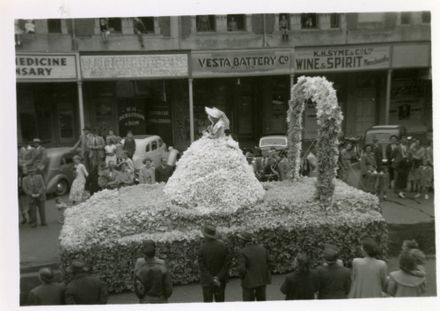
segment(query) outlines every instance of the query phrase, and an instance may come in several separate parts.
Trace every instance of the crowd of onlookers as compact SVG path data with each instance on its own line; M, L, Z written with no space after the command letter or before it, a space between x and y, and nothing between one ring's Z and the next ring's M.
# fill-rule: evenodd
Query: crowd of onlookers
M156 168L151 158L143 158L143 166L138 170L134 167L133 156L136 150L136 143L132 132L128 131L124 139L115 135L113 131L109 130L106 136L102 136L97 129L92 129L85 127L78 141L72 148L72 152L77 153L73 157L73 171L75 177L70 187L69 199L67 203L57 197L56 204L62 213L66 207L82 202L98 191L105 189L113 189L136 184L151 184L157 182L166 182L172 174L174 167L168 164L168 160L165 153L160 164ZM46 226L45 208L46 192L46 184L45 175L47 171L49 162L46 149L42 146L40 139L36 138L31 143L19 146L18 159L18 171L19 183L21 220L22 224L29 222L34 228L37 224L36 210L39 211L41 225Z
M429 194L433 189L433 150L432 141L422 143L418 138L405 137L399 138L393 135L390 138L384 154L382 147L376 138L373 139L373 143L365 145L362 151L356 150L354 142L347 141L342 143L340 149L339 172L339 177L347 183L360 188L368 192L379 195L381 198L386 199L389 188L396 193L400 198L405 198L408 192L414 192L413 198L417 199L423 195L424 199L429 199ZM360 181L357 181L353 168L356 163L360 163Z
M340 252L337 246L328 244L322 248L322 263L312 268L311 259L305 252L299 252L294 259L294 271L286 275L280 290L285 296L285 300L307 299L379 298L388 296L399 297L415 297L424 295L426 288L425 256L414 239L404 241L401 250L398 269L389 273L386 261L382 260L378 245L372 238L364 238L361 242L360 251L362 255L345 264L339 256ZM202 228L203 240L198 250L197 263L199 270L201 293L204 302L222 302L226 301L225 290L228 283L232 259L236 257L238 264L237 271L241 280L242 296L243 301L263 301L267 299L266 290L271 281L271 272L275 262L269 249L256 242L256 236L249 232L242 232L238 234L243 246L235 254L230 250L218 235L216 227L208 224ZM54 281L54 275L52 269L44 268L40 270L41 285L30 291L28 303L36 305L63 304L102 304L107 303L108 296L105 283L92 273L81 258L73 260L67 271L73 274L72 280L65 285ZM155 241L148 240L143 243L142 249L144 256L135 260L132 275L134 292L140 303L167 303L173 292L173 277L167 267L167 262L157 256Z

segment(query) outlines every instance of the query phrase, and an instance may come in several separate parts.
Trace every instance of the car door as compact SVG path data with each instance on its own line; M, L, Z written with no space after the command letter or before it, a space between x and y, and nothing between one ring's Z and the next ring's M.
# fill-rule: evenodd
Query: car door
M69 153L64 155L63 156L60 163L60 172L65 176L66 176L69 182L69 184L72 182L75 176L74 175L74 165L73 158L74 154Z

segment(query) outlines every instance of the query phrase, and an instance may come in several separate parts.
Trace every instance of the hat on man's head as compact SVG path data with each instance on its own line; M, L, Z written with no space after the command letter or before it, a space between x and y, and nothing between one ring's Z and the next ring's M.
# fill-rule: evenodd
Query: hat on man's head
M39 270L39 276L42 282L48 283L52 281L54 279L54 275L52 269L48 267L44 267Z
M253 235L251 233L247 232L242 232L238 234L238 237L244 241L248 242L252 241L253 237Z
M336 262L338 258L339 254L339 249L334 245L328 244L330 245L326 245L323 254L324 259L328 262Z
M86 265L83 260L79 259L74 259L73 261L72 259L71 265L66 269L68 273L69 272L74 273L83 272L87 271Z
M207 224L203 227L202 231L203 235L208 238L217 239L217 234L216 227L212 225L208 224Z
M38 138L34 138L33 141L33 143L41 143L41 140Z

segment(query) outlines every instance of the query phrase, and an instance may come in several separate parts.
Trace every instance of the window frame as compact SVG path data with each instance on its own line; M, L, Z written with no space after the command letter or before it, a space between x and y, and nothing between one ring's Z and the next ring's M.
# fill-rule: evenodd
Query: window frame
M60 19L47 19L47 30L49 34L61 34L62 32L62 20ZM51 31L50 22L54 22L57 21L59 22L59 31Z
M144 16L142 17L138 17L142 22L144 25L144 31L141 33L146 34L154 34L155 32L155 22L154 17L150 16ZM144 20L145 19L150 19L152 20L148 23L152 23L152 29L151 29L147 31L146 23L147 24Z
M301 13L300 17L301 26L301 30L314 30L319 29L318 13ZM305 18L308 18L306 17L310 16L314 17L314 22L315 20L314 26L310 27L305 27ZM303 20L304 18L304 22Z
M122 33L122 18L118 18L112 17L113 18L108 18L107 26L109 31L113 33ZM119 23L120 29L118 30L113 27L112 26L112 20L119 20Z
M340 29L341 27L341 14L339 13L330 13L330 29ZM334 26L332 22L332 17L336 17L337 19L337 26Z
M424 24L431 24L431 12L429 11L422 11L421 14L421 23ZM425 15L426 17L427 15L429 19L428 21L424 20Z
M196 33L207 33L216 32L217 30L217 24L216 15L210 15L206 14L208 15L196 15L195 18ZM204 17L202 16L207 16L211 27L209 30L199 30L198 25L198 21L199 17Z
M226 20L227 32L233 32L231 33L238 32L243 32L247 31L246 26L246 14L229 14L227 15L226 16ZM230 30L229 27L229 19L233 17L238 17L243 18L242 25L242 29L240 28L238 28L239 24L237 21L237 28L236 30Z
M278 16L278 25L280 25L280 21L282 20L282 16L286 16L287 20L287 24L288 26L287 30L290 31L291 29L290 14L288 13L279 13Z
M411 23L411 12L401 12L400 17L400 25L410 25ZM403 23L404 18L408 18L407 22Z

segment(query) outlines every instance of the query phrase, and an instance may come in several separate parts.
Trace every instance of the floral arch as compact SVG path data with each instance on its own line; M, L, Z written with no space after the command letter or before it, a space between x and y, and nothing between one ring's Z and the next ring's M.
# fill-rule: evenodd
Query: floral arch
M326 205L331 203L335 187L334 180L336 176L339 151L338 148L338 137L341 131L341 125L343 118L342 113L337 101L336 92L331 82L323 77L309 77L301 76L291 90L291 98L289 102L289 109L287 114L289 147L288 154L290 169L289 175L292 180L297 181L300 177L301 152L302 132L302 118L305 102L311 100L316 103L318 131L316 150L318 161L317 194L320 201Z

